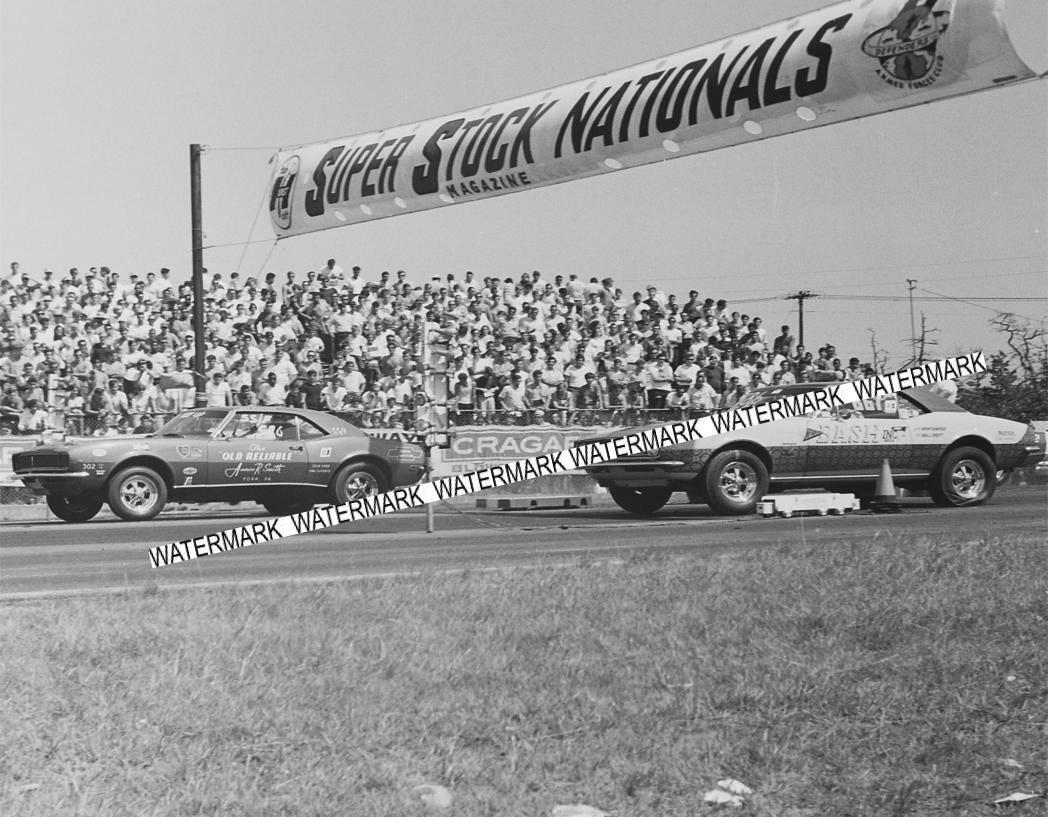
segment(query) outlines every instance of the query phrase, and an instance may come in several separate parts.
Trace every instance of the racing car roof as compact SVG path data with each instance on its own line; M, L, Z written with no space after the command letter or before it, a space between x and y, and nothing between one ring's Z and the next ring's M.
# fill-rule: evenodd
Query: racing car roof
M931 412L943 412L968 413L966 409L955 404L925 387L916 387L900 392L922 408ZM768 386L754 391L752 395L760 395L764 402L785 397L790 395L823 389L832 384L827 382L807 382L803 383Z

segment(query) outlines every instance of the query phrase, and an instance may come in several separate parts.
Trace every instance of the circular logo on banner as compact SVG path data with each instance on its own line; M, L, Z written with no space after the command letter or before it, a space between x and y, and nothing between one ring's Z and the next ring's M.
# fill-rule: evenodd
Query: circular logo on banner
M287 158L276 173L271 193L270 206L271 217L274 223L282 229L290 229L292 218L292 197L300 165L299 156L295 155Z
M938 41L947 29L950 19L950 11L932 11L934 1L906 0L904 5L888 25L875 31L863 41L862 52L879 60L881 78L892 84L899 84L905 87L922 87L935 81L941 71L941 57L936 54Z

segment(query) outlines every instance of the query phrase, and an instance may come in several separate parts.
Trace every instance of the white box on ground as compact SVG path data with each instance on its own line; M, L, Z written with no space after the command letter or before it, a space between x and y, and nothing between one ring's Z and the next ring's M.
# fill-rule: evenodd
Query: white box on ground
M806 493L802 494L778 494L763 497L756 510L763 517L778 515L787 518L798 512L813 512L819 515L840 515L859 509L861 504L853 493Z

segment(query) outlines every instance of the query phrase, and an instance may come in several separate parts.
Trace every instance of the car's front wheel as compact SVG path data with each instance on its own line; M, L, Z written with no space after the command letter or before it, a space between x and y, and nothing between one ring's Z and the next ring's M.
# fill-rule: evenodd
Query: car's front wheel
M990 457L980 449L972 447L960 447L947 452L933 471L929 485L929 493L936 504L948 507L957 507L982 504L992 497L997 486L996 469Z
M728 450L718 453L708 464L705 477L705 491L709 506L717 513L729 515L742 515L754 512L758 501L769 491L769 475L766 467L759 457L746 450Z
M266 510L274 516L286 516L305 512L311 510L315 504L313 500L284 501L270 500L261 503Z
M48 496L46 501L49 508L54 515L65 522L75 523L88 521L98 514L104 504L102 500L94 497L86 496Z
M669 488L656 487L636 488L612 486L608 490L614 502L621 508L630 513L638 515L650 515L662 508L670 498L672 493Z
M337 474L334 481L334 491L337 502L344 504L349 501L374 496L387 490L385 477L378 468L367 463L355 463L344 466Z
M163 478L154 470L145 466L131 466L116 473L109 482L107 489L107 499L111 509L119 517L128 521L147 521L158 515L167 502L167 487Z

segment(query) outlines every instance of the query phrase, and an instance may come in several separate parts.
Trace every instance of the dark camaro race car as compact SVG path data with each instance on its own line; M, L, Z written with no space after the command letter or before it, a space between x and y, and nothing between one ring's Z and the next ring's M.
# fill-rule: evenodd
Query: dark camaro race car
M276 407L197 408L176 416L155 434L145 436L88 438L41 446L12 456L13 472L35 493L44 494L53 513L67 522L83 522L95 516L105 502L122 519L140 521L154 518L170 499L182 502L257 501L276 516L309 510L316 502L343 502L417 482L424 472L424 454L420 447L399 441L372 438L344 420L325 412Z
M589 475L606 487L619 507L636 514L651 514L663 506L674 492L685 492L692 501L708 504L716 513L749 514L767 492L789 488L821 488L872 496L883 459L888 458L895 483L910 490L927 492L941 506L971 506L988 501L1005 472L1038 462L1045 450L1043 435L1023 423L971 413L922 387L878 399L776 421L586 468ZM753 406L803 391L825 387L823 383L765 387L745 396L738 406ZM578 439L576 446L607 438Z

